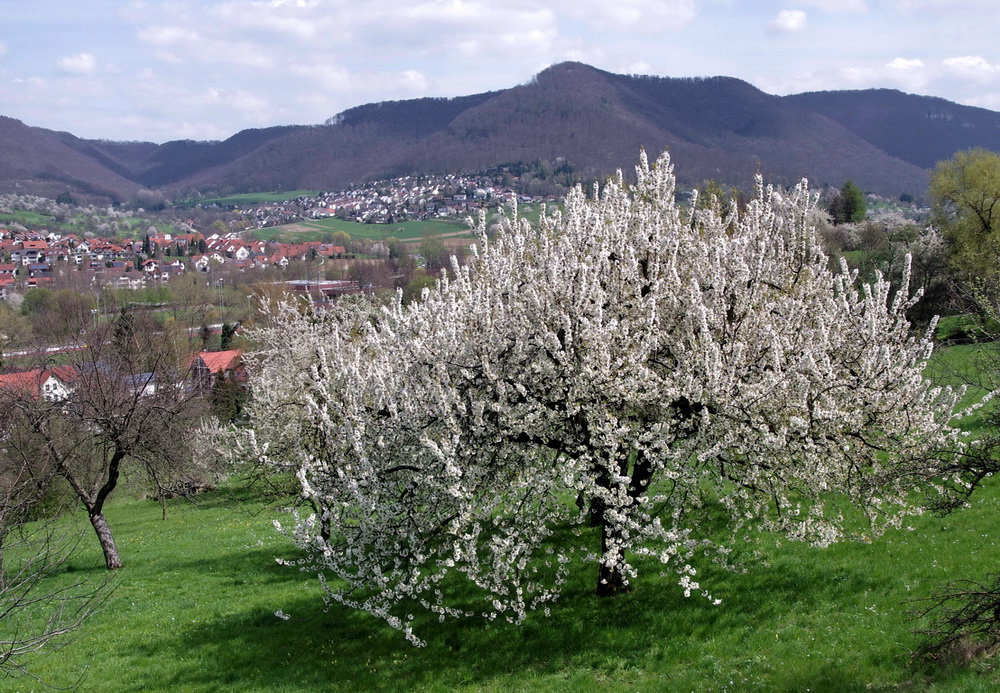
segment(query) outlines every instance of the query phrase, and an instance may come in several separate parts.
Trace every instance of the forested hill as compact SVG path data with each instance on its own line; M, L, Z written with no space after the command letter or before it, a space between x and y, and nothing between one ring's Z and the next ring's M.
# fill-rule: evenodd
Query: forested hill
M888 89L813 92L789 96L785 100L835 120L853 132L891 155L925 168L931 168L939 161L950 158L956 151L978 147L1000 152L1000 113L986 109L959 105L940 98L919 96Z
M865 190L887 195L921 194L927 186L927 169L959 149L980 146L1000 151L1000 114L932 98L887 91L822 92L777 98L733 77L671 78L611 74L579 63L564 63L546 69L528 83L498 91L447 99L420 99L369 104L352 108L317 126L286 126L243 131L222 142L127 143L86 140L0 118L0 191L18 191L54 196L62 192L129 201L143 189L164 190L169 196L283 189L340 189L357 182L408 174L473 171L515 161L565 163L584 178L602 177L621 167L630 170L641 147L653 154L670 149L682 185L697 185L709 179L746 188L759 168L769 181L785 185L806 177L815 185L839 185L851 177Z

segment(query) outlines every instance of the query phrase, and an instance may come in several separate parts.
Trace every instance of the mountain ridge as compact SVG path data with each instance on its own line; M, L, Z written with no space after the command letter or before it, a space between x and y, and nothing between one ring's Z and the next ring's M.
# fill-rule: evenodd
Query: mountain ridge
M21 191L53 197L65 190L86 197L130 201L144 190L158 190L172 197L283 189L340 189L359 182L402 175L480 170L515 161L568 161L582 178L593 179L631 168L641 147L651 152L670 150L682 185L699 185L706 180L746 188L760 169L768 181L787 186L806 176L814 186L839 186L850 177L865 190L885 195L922 194L927 186L927 169L958 150L978 146L1000 151L1000 113L892 90L812 92L782 97L768 94L734 77L678 78L613 74L578 62L553 64L523 84L506 89L450 98L426 98L365 104L346 109L320 125L287 125L244 130L223 141L180 140L161 144L81 139L71 134L32 127L0 115L0 191Z

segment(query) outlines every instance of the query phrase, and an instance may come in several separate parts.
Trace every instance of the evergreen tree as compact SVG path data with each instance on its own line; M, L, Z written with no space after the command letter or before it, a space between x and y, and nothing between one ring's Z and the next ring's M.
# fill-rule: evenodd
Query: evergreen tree
M220 339L220 350L225 351L231 348L232 341L239 326L239 322L232 324L227 322L222 324Z
M863 192L850 178L844 184L828 208L835 224L850 223L856 223L864 220L866 216L866 205Z

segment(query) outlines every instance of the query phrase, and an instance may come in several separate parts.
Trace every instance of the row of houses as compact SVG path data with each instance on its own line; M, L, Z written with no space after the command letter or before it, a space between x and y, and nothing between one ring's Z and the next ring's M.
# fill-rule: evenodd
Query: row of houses
M15 232L0 228L0 297L15 286L26 288L43 286L53 281L56 275L70 270L78 272L88 286L110 285L120 289L135 289L191 271L202 272L225 266L239 271L270 267L286 267L290 262L326 258L352 258L344 246L317 242L281 243L242 239L237 234L213 235L206 239L200 234L151 234L139 242L129 239L79 238L72 234Z
M485 207L557 200L554 196L532 196L518 194L513 187L498 184L498 171L493 175L465 175L461 174L408 176L370 183L350 189L299 197L279 202L253 205L242 209L232 204L229 209L239 215L239 219L247 228L260 228L282 225L305 218L316 219L334 216L362 223L388 224L439 217L465 216Z
M76 368L68 365L33 369L0 374L0 390L12 391L19 395L53 401L61 401L69 397L78 385L80 376ZM192 356L186 381L188 386L195 389L210 389L219 378L247 387L247 373L243 363L241 350L214 351L202 351ZM133 391L140 391L145 394L151 394L157 387L155 375L150 373L133 374L125 384Z
M27 266L40 263L63 262L79 265L117 260L130 259L142 251L142 243L127 239L81 238L74 234L23 232L0 229L0 254L6 262L18 266Z
M208 253L191 257L193 268L203 271L213 262L222 264L229 263L239 268L276 266L285 267L290 261L317 259L345 259L354 257L344 246L315 241L296 243L279 243L240 238L236 233L218 237L213 236L206 243ZM248 263L241 267L240 263Z

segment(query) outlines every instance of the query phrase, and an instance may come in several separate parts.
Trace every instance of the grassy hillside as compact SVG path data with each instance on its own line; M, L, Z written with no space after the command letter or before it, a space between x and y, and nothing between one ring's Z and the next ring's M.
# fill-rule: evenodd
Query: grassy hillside
M476 237L463 217L407 221L390 224L367 224L335 218L307 220L287 225L258 229L251 232L255 239L284 242L295 242L318 241L337 231L345 231L352 239L380 241L393 237L405 242L418 242L427 237L441 236L461 240L471 240ZM535 204L520 207L519 214L537 225L542 206ZM492 211L487 223L492 223L498 214Z
M611 691L798 691L911 690L988 691L1000 686L1000 675L990 661L967 669L928 670L911 662L906 653L916 642L906 615L910 601L955 576L978 576L996 566L1000 496L995 485L976 499L970 509L946 519L927 517L913 522L914 532L896 532L872 543L842 544L820 551L792 543L766 549L766 559L742 575L712 569L699 577L724 604L682 596L674 578L658 578L655 566L643 566L634 594L608 600L592 596L593 571L578 571L550 618L534 613L523 627L472 622L438 624L424 617L419 630L430 644L414 649L397 633L371 617L335 606L323 613L317 581L273 561L295 553L270 525L271 515L232 504L224 493L174 506L165 522L153 501L121 503L109 511L127 564L108 608L91 619L67 648L38 657L32 670L52 685L70 686L82 676L82 691L314 691L318 690ZM99 579L103 571L97 550L88 546L72 563L67 579L85 573ZM11 691L41 690L36 681L4 681ZM293 616L287 622L273 615L278 608Z
M208 206L215 204L222 206L248 206L288 201L301 197L314 197L321 194L317 191L305 190L296 190L292 191L283 191L239 194L222 197L203 198L196 200L191 200L178 203L174 206L181 207L188 207L197 205Z
M392 237L405 241L418 241L427 236L434 236L445 234L469 238L474 237L465 222L439 220L409 221L391 224L367 224L333 218L327 218L300 222L292 225L260 229L252 232L254 237L263 240L276 240L284 242L301 242L321 239L327 235L339 231L345 231L352 239L380 241Z
M533 613L523 627L472 621L444 623L418 615L417 631L429 644L418 650L375 618L334 605L324 613L316 579L275 562L275 557L295 557L295 549L270 525L277 513L238 500L232 489L172 503L165 522L156 503L121 498L108 512L126 564L107 608L90 620L65 649L38 656L32 671L54 686L71 686L80 680L81 691L574 691L992 691L1000 688L1000 673L991 659L965 667L944 665L932 668L909 659L908 652L918 643L908 616L916 600L950 579L981 576L996 567L1000 532L1000 486L993 482L974 497L970 507L949 517L914 517L911 528L821 550L760 536L760 557L749 562L745 574L712 567L699 574L699 581L724 602L718 607L699 597L684 598L673 575L661 577L657 565L642 564L633 594L602 600L593 595L594 569L576 570L550 618ZM101 555L87 534L83 548L58 580L103 576ZM36 680L0 681L6 691L42 691ZM972 353L964 349L943 354L949 368L967 365ZM273 615L279 609L293 616L287 622ZM82 532L84 517L72 518Z

